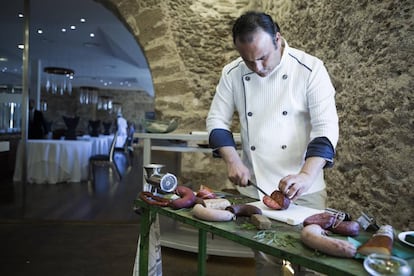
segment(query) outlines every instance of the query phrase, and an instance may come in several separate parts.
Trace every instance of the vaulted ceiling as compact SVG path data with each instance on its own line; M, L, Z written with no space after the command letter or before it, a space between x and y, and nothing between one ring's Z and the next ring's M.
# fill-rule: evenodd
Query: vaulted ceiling
M101 4L92 0L30 0L30 6L29 23L30 27L29 52L30 68L33 73L37 67L42 72L44 67L61 67L73 69L75 73L72 86L91 86L109 89L126 90L142 90L153 96L154 92L151 75L148 65L139 45L133 36L121 21L110 11ZM24 43L24 17L19 17L24 11L23 0L2 0L0 4L0 32L2 37L0 45L0 86L21 86L22 80L22 57L23 51L17 46ZM42 74L43 82L46 77ZM86 22L81 22L82 18Z

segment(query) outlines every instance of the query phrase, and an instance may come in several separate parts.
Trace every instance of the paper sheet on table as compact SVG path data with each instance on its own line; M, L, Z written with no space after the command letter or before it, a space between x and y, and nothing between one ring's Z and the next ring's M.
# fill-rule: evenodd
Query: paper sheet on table
M284 222L291 225L297 225L301 223L308 217L312 215L325 212L324 210L320 210L307 207L301 206L294 204L290 204L289 208L285 210L273 210L264 205L263 201L256 201L258 202L247 203L257 207L261 209L264 216L279 221Z

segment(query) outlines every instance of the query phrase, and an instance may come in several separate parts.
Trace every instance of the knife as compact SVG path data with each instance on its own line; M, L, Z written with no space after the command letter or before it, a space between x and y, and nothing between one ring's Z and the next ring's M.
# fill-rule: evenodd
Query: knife
M250 180L248 180L247 186L251 185L251 186L255 187L259 191L264 194L264 195L269 196L264 190L259 187L254 183Z

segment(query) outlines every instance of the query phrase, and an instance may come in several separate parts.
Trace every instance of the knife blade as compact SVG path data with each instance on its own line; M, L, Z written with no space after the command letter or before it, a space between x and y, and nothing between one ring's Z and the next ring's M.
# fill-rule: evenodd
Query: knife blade
M250 180L249 179L247 185L250 186L250 185L254 187L259 191L264 194L264 195L269 196L264 190L259 187L254 183Z

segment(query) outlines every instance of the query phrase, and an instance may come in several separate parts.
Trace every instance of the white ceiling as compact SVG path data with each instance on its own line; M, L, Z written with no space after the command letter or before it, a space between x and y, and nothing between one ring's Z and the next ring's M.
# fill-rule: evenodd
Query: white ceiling
M73 87L92 86L109 89L134 90L145 90L149 95L154 96L152 79L148 65L139 45L132 35L116 16L101 4L92 0L30 0L30 28L29 51L30 68L36 68L37 64L41 64L41 70L45 67L61 67L70 68L75 71ZM22 62L23 51L17 48L17 44L24 44L24 18L19 18L17 13L23 13L24 5L22 0L2 0L0 4L0 32L1 36L0 49L0 85L21 86ZM86 18L85 24L80 22L80 18ZM75 31L70 29L70 25L76 25ZM38 28L42 30L42 34L37 33ZM62 28L66 28L67 32L62 32ZM94 33L95 37L90 37L90 33ZM4 57L8 61L1 61ZM41 78L46 78L44 73Z

